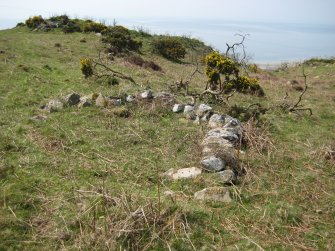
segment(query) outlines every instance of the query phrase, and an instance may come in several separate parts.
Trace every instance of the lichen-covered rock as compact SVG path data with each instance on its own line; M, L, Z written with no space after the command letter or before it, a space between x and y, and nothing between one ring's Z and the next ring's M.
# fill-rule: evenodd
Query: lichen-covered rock
M172 107L174 108L172 109L174 113L178 113L183 111L184 107L184 105L182 104L176 104Z
M57 99L53 100L49 101L49 102L46 108L51 112L56 112L62 110L64 107L64 105L60 100Z
M204 169L208 171L215 172L217 172L223 170L225 167L225 163L222 159L215 156L206 156L201 160L201 164L203 168Z
M96 106L101 107L106 107L107 105L107 101L105 97L101 94L98 94L100 95L96 98L95 102Z
M203 117L206 113L212 110L212 107L209 106L205 104L201 104L197 107L196 111L196 115L200 116L198 117Z
M227 169L229 170L224 170L217 173L218 177L219 175L220 180L224 185L228 185L235 184L237 179L236 174L235 175L234 171Z
M190 168L184 168L177 170L175 170L171 169L164 173L164 176L166 176L174 180L191 178L195 178L196 177L202 173L202 170L196 167L192 167Z
M217 114L213 114L210 118L208 124L208 125L210 128L214 128L223 127L225 124L225 117L222 115Z
M203 147L202 154L204 157L204 159L210 157L215 157L222 160L224 164L224 168L227 168L228 166L233 170L234 170L238 173L242 172L241 171L241 165L239 160L237 157L234 147L226 146L220 146L217 144L210 144Z
M232 200L230 196L229 188L225 187L209 187L195 193L194 196L194 197L196 200L207 201L219 202L230 203Z
M77 105L80 101L80 95L76 93L72 93L70 94L65 97L65 101L66 105L70 106L74 106Z
M216 128L211 130L207 133L206 137L214 137L221 138L225 139L234 144L238 144L240 140L240 135L235 134L240 132L238 132L231 128Z
M188 105L187 104L184 108L184 114L187 114L194 113L194 106Z
M225 146L233 147L233 144L229 141L226 139L218 137L213 136L208 136L202 141L201 145L205 147L209 145L217 145L217 147L227 147Z

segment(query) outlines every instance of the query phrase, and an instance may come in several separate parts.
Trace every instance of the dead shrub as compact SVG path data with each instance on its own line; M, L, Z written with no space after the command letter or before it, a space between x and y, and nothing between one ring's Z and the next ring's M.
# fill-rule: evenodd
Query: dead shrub
M75 236L78 249L79 248L98 250L156 250L157 245L171 245L175 240L175 236L184 236L188 239L188 233L189 227L187 223L186 216L176 204L167 203L164 206L160 201L155 201L147 199L142 199L135 195L123 193L116 196L112 196L105 189L98 189L93 191L77 190L76 200L81 207L75 223L72 224L80 228L80 235ZM85 205L83 209L82 205Z
M324 159L328 161L334 162L335 164L335 142L333 142L333 144L325 146L325 145L321 147L315 151L312 152L312 155L316 158L320 158L320 156Z
M245 123L244 126L244 137L245 143L248 149L248 151L253 152L261 156L265 155L264 154L264 153L271 154L272 150L274 149L274 145L270 137L267 126L257 126L257 125L254 119L251 119Z

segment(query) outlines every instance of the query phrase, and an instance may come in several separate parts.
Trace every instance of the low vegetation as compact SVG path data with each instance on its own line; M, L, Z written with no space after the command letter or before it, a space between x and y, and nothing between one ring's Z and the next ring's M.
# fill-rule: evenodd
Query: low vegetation
M220 53L213 53L204 60L211 50L199 40L183 37L170 37L182 49L176 53L177 59L153 52L152 44L163 37L146 32L133 31L121 26L114 26L101 30L102 36L96 36L96 31L83 33L84 21L59 16L51 18L31 18L27 25L0 32L0 250L251 250L333 250L335 230L334 142L335 64L322 60L304 63L304 72L301 66L289 67L269 72L257 69L245 74L232 58ZM206 173L191 180L172 181L159 175L169 169L198 166L201 148L200 144L207 128L187 121L182 116L172 113L170 104L154 100L127 103L124 107L109 108L87 107L66 107L60 112L46 113L41 108L50 100L74 92L96 96L99 92L114 97L123 97L127 94L134 94L149 88L155 92L168 91L172 83L188 84L188 95L176 92L180 102L188 103L192 94L201 94L209 82L220 91L218 77L222 78L224 103L219 102L210 95L199 101L200 96L194 95L198 103L206 101L220 113L229 114L243 121L246 142L237 154L244 167L244 174L231 189L233 202L227 204L215 202L197 202L193 197L195 192L209 186L221 186L220 182ZM128 44L114 55L107 51L118 47L117 38L134 41L135 47ZM257 81L266 95L249 95ZM52 32L42 32L37 23L50 27L57 23ZM313 116L304 110L282 109L302 106L312 108ZM159 66L162 70L149 70L144 66L151 63ZM291 86L296 83L304 88L298 91ZM229 86L232 80L234 89L241 88L235 93ZM107 39L104 45L100 39ZM98 77L108 73L106 78Z

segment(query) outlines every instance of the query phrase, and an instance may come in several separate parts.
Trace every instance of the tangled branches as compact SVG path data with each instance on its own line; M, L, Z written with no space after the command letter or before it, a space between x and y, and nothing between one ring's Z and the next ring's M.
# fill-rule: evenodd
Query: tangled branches
M113 69L109 66L108 67L108 63L104 61L101 55L100 51L99 50L99 55L97 60L90 59L88 58L84 58L80 60L81 67L81 71L85 78L88 78L92 76L96 77L98 79L106 77L109 77L123 79L127 80L134 84L136 84L136 83L133 78L120 72Z
M304 80L304 87L298 98L298 99L294 104L290 105L286 102L286 101L288 97L288 93L286 93L282 103L279 107L285 111L291 112L294 113L298 113L301 111L308 111L310 116L313 115L312 109L310 108L302 107L304 106L300 104L304 95L306 92L308 88L307 83L307 76L305 73L304 66L302 69L302 76Z

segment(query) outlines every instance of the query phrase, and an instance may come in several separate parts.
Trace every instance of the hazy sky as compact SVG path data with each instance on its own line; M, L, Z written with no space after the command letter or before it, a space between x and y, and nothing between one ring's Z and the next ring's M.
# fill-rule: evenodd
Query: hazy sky
M251 21L280 22L311 23L328 23L335 24L335 0L167 0L163 1L153 0L96 0L92 1L74 0L0 0L0 19L18 19L23 20L30 16L38 14L45 16L50 16L56 14L67 14L73 17L90 17L98 19L108 19L146 17L183 18L220 19Z

